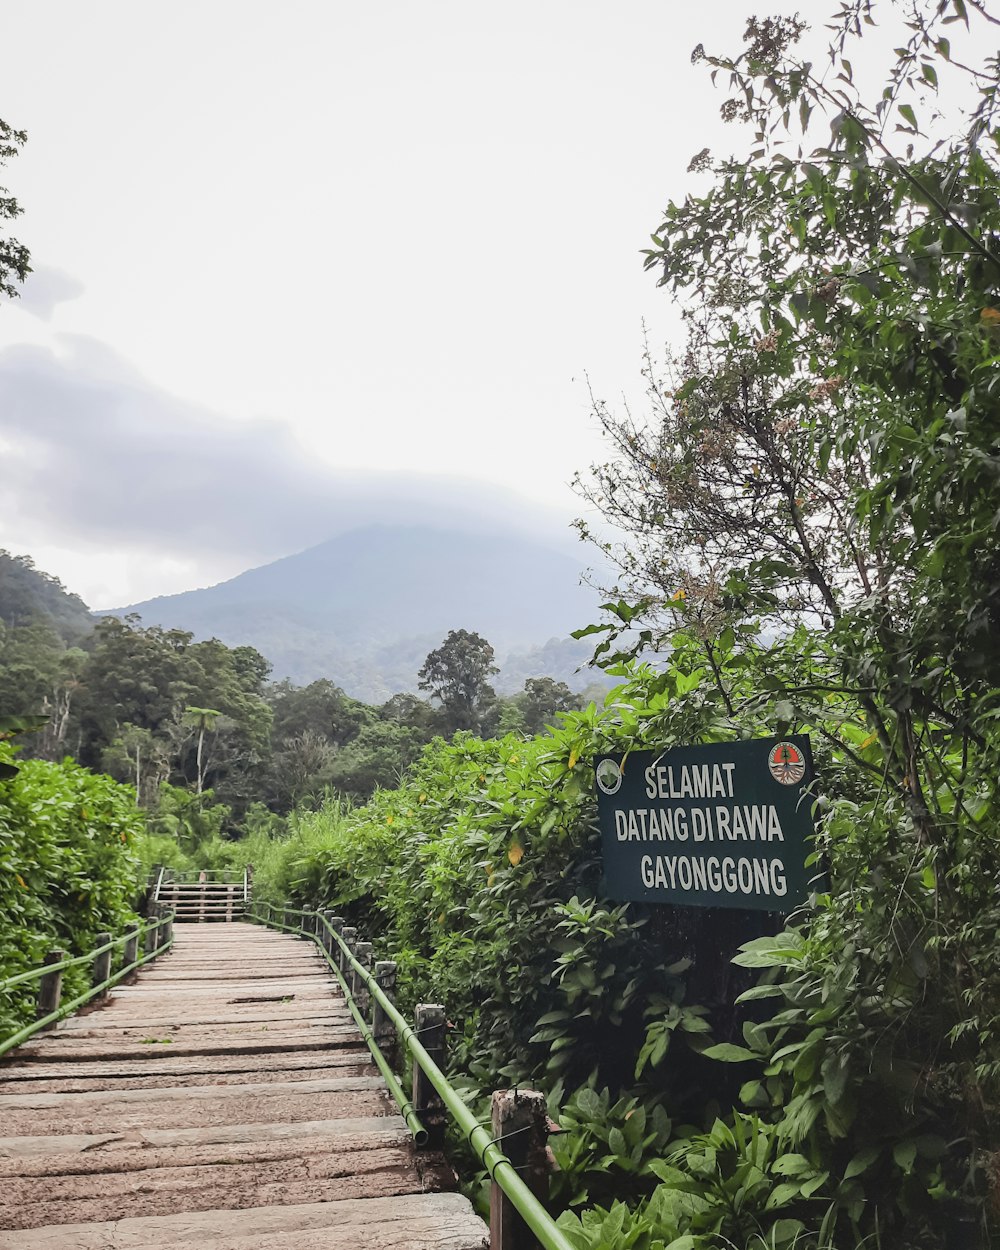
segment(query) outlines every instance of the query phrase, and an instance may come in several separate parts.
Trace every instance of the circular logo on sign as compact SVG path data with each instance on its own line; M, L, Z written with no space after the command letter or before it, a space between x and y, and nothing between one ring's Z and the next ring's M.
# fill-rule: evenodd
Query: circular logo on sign
M620 789L622 782L622 775L620 767L614 760L606 758L597 765L596 772L597 783L602 792L608 795L613 795Z
M804 775L806 766L804 757L800 749L791 742L782 742L772 748L768 756L768 766L773 779L784 785L792 785L801 781Z

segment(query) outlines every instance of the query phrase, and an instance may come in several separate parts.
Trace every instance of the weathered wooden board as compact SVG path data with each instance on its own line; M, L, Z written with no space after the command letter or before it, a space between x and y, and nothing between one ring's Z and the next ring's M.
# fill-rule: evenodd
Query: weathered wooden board
M73 1224L0 1235L0 1250L165 1250L179 1246L194 1250L328 1250L485 1250L488 1244L485 1226L474 1214L468 1201L455 1194L419 1194L394 1197L266 1207L251 1211L214 1210L162 1217L126 1218L104 1224Z
M320 1154L342 1154L364 1150L409 1147L410 1135L398 1117L371 1117L300 1123L295 1125L250 1125L176 1131L153 1131L145 1135L133 1134L99 1137L29 1139L37 1149L0 1156L0 1177L33 1177L102 1172L142 1171L148 1168L225 1161L237 1156L240 1162L307 1157ZM57 1151L53 1144L58 1141L77 1148ZM238 1144L239 1150L219 1149Z
M170 1214L180 1209L240 1208L420 1192L424 1186L414 1170L408 1145L340 1153L329 1151L269 1160L246 1160L236 1153L228 1157L216 1149L216 1158L192 1164L171 1159L168 1165L131 1172L49 1176L44 1198L39 1198L37 1178L6 1179L0 1199L0 1228L40 1227L61 1221L96 1222L112 1220L139 1201L146 1215Z

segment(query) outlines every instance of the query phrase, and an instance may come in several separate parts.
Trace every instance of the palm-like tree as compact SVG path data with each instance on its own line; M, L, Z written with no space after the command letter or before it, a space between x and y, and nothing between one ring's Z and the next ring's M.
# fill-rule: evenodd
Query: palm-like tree
M185 722L193 727L197 733L196 778L196 792L200 795L203 791L204 778L203 761L203 753L205 734L213 730L217 719L223 714L217 710L190 706L185 709L184 716Z

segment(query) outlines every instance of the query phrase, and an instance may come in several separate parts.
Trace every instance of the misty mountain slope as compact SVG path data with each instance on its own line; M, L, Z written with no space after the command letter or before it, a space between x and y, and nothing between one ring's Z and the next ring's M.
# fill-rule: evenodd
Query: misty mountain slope
M0 621L9 627L21 627L36 624L47 625L67 643L74 644L90 631L93 623L90 613L82 599L66 590L58 579L38 569L30 557L12 555L5 550L0 550Z
M139 613L144 623L188 629L200 637L216 636L231 646L249 642L273 662L275 678L289 677L300 684L326 676L360 699L380 700L399 690L416 689L416 674L427 652L440 644L449 629L476 630L493 644L499 659L516 650L513 668L518 674L536 670L583 687L594 674L572 672L590 656L589 646L568 641L569 632L596 619L597 595L579 583L580 565L571 557L516 534L488 535L420 526L375 525L359 529L208 588L149 600L107 614Z

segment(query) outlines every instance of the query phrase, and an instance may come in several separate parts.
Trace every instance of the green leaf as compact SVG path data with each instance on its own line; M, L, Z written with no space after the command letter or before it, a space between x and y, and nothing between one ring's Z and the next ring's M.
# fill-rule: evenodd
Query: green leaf
M755 1052L744 1047L729 1043L718 1043L701 1052L705 1057L724 1062L742 1062L761 1058Z
M900 114L909 124L915 131L917 128L917 123L913 107L907 104L899 104L898 109Z
M857 1152L848 1164L844 1173L844 1179L848 1180L865 1172L879 1157L881 1153L881 1146L868 1146Z
M893 1148L893 1158L897 1165L907 1174L911 1174L917 1154L917 1143L909 1138L897 1143Z

